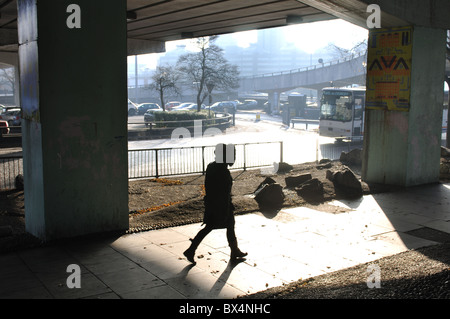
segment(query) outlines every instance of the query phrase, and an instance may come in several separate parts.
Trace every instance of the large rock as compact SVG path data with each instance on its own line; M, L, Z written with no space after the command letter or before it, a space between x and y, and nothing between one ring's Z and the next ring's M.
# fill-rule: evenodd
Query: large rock
M350 168L344 166L343 168L333 172L328 169L326 176L329 180L333 182L335 189L336 194L341 197L348 198L361 197L363 193L361 182L359 180Z
M322 182L316 178L313 178L303 183L299 186L295 188L297 194L304 198L305 200L310 201L319 201L323 200L323 195L324 191Z
M444 158L450 158L450 149L443 146L441 146L441 157Z
M22 174L18 174L15 178L15 188L18 190L23 190L24 188L24 179Z
M278 165L277 173L285 173L291 171L293 168L293 166L287 163L283 162L279 162Z
M285 195L284 195L282 186L269 177L262 182L254 193L256 201L261 209L267 209L280 208L284 201Z
M446 180L450 179L450 159L441 158L440 165L440 179L442 179Z
M354 149L348 152L342 152L340 158L340 162L346 164L350 164L361 165L362 163L362 150L360 149Z
M304 174L293 176L289 176L285 178L286 187L290 188L299 186L301 184L311 179L312 179L312 175L310 173L306 173Z

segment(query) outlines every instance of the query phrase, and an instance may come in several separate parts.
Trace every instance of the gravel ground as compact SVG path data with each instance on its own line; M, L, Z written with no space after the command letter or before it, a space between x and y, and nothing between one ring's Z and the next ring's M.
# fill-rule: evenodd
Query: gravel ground
M288 285L274 288L244 297L242 299L450 299L450 243L445 243L424 248L405 252L364 264L308 279L295 282ZM379 267L380 273L380 287L369 288L367 282L368 278L372 273L368 272L369 265L375 265Z

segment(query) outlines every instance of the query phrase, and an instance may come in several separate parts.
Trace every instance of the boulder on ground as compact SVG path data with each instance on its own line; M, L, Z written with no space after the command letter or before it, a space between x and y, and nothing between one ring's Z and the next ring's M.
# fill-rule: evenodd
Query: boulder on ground
M312 178L299 186L295 188L295 189L299 195L303 197L308 196L308 197L320 195L323 195L323 184L320 180L316 178Z
M270 208L277 208L281 207L284 201L285 196L283 192L282 186L269 177L267 177L258 187L254 193L256 201L261 209Z
M439 178L442 179L446 180L450 179L450 157L449 159L441 158L440 163L440 174Z
M298 186L303 183L311 179L312 179L312 175L310 173L306 173L304 174L292 176L289 176L285 178L286 187L288 187L289 188Z
M441 146L441 157L444 158L450 158L450 149L443 146Z
M297 194L304 198L307 201L319 201L323 200L323 195L324 191L323 184L319 179L315 178L313 178L303 183L299 186L295 188Z
M278 168L277 173L283 173L291 171L293 168L293 166L287 163L283 162L279 162L278 164Z
M362 150L360 149L354 149L348 152L342 152L340 158L340 162L346 164L350 164L361 165L362 163Z
M15 188L18 190L23 190L24 188L24 179L22 174L18 174L15 178Z
M336 194L341 197L348 198L361 197L363 193L362 187L361 183L351 169L345 166L343 168L333 172L328 170L326 174L326 178L333 182L335 189Z

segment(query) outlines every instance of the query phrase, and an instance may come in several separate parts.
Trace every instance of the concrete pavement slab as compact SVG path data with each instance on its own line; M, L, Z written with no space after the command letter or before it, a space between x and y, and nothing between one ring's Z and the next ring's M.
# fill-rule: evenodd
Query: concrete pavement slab
M281 285L368 262L375 262L379 258L409 250L436 244L436 241L420 237L420 230L426 227L450 234L450 223L444 204L449 196L450 188L446 185L424 186L413 190L413 196L405 192L368 195L356 200L333 201L329 204L343 209L332 213L301 207L282 210L269 216L262 213L256 213L236 216L236 231L241 249L249 253L246 259L237 263L230 262L230 250L227 243L225 230L215 230L208 235L196 251L196 265L189 264L182 252L190 246L190 241L202 227L201 223L112 237L82 239L0 255L0 298L90 298L109 299L118 298L181 299L190 298L227 299ZM69 264L80 265L81 288L68 288L67 280L71 273L66 271Z

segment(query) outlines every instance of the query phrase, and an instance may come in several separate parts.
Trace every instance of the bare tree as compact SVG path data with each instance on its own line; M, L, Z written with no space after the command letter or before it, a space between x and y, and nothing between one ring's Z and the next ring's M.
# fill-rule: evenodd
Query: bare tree
M165 104L164 97L170 94L179 95L179 90L177 86L177 83L179 79L179 73L171 66L158 66L155 72L152 77L153 83L148 87L158 92L163 110L165 111Z
M5 69L0 69L0 86L9 86L11 87L11 91L14 92L15 78L14 71L15 73L14 68L9 68Z
M201 106L208 95L211 96L212 90L217 89L226 90L238 88L238 78L239 74L237 66L231 64L225 59L222 48L214 44L218 36L202 37L195 40L199 52L190 53L180 56L178 63L178 68L187 82L191 82L196 85L197 93L197 110L200 111Z
M333 55L336 59L340 59L348 56L354 54L361 52L366 52L368 48L367 38L349 49L342 48L334 44L329 44L328 48L330 49Z

